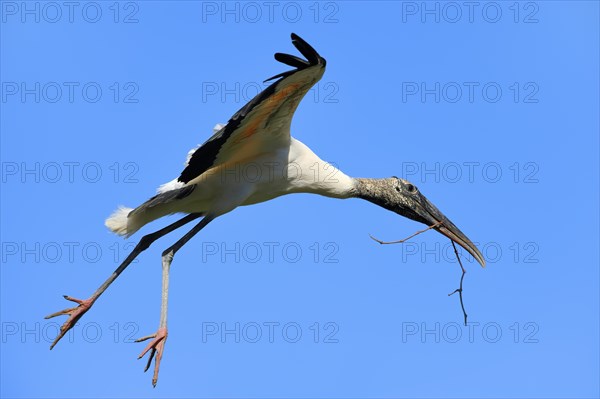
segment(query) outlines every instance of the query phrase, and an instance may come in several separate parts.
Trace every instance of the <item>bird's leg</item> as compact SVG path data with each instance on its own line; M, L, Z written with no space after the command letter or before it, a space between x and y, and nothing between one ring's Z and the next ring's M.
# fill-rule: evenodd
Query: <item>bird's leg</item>
M182 247L214 218L208 216L203 219L178 241L162 253L162 287L161 310L159 326L157 332L151 335L140 338L135 342L141 342L149 339L153 339L145 348L138 357L140 360L146 353L150 352L147 364L144 371L148 370L154 358L155 364L152 382L154 388L157 383L159 370L167 337L167 323L169 276L170 267L175 253Z
M91 307L98 298L114 281L138 255L149 247L154 241L180 227L203 215L200 214L190 214L174 223L162 229L143 237L129 255L113 273L94 293L91 297L85 300L81 300L65 295L64 298L78 304L78 306L62 310L49 315L44 318L48 319L61 315L68 315L68 318L61 327L59 333L49 348L52 349L58 342L76 323Z
M148 351L151 351L144 372L148 370L154 357L156 356L154 373L152 381L153 386L156 386L161 359L162 359L163 351L167 336L167 320L168 298L169 272L174 253L173 252L165 253L162 255L162 288L161 311L159 326L157 333L137 339L135 342L141 342L149 339L153 339L146 347L138 357L138 359L142 358Z

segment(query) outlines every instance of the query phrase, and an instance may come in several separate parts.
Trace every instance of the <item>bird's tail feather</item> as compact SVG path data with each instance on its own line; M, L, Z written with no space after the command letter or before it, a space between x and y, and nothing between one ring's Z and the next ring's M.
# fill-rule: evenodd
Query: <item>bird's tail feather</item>
M128 216L134 209L126 207L120 205L117 210L116 210L106 219L105 224L111 231L119 235L126 236L130 235L128 228Z
M105 225L113 232L122 236L129 237L146 224L167 215L183 211L181 205L180 201L184 199L194 190L195 186L188 186L172 190L158 194L148 200L141 205L134 209L121 206L105 221Z
M106 227L114 233L127 238L132 235L145 225L155 220L172 213L176 213L177 211L167 204L150 207L145 206L147 202L134 209L122 206L118 207L105 222Z

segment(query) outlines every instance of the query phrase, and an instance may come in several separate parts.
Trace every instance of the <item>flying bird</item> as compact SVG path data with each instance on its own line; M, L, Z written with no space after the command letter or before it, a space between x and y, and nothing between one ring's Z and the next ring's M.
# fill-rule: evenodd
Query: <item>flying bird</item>
M184 168L179 177L159 187L157 194L136 208L119 207L104 223L110 230L127 238L145 225L164 216L176 213L187 214L183 218L161 229L142 237L131 253L104 283L86 301L64 295L65 299L77 303L76 307L61 310L46 317L68 315L50 349L66 334L135 258L159 238L201 217L195 226L162 253L162 297L159 327L155 333L136 341L150 340L138 359L149 353L146 372L155 358L152 384L156 386L161 361L167 336L167 320L169 271L174 255L194 236L214 219L241 206L264 202L283 195L295 193L311 193L338 199L357 198L363 199L400 215L431 227L461 246L484 267L485 261L481 253L471 241L423 195L415 185L403 179L395 177L378 179L350 177L321 159L305 144L291 136L290 131L293 114L304 96L323 76L327 61L311 46L298 35L291 33L292 43L306 59L289 54L275 53L275 59L294 68L265 80L274 82L233 115L226 124L215 126L213 134L205 143L190 151ZM250 166L254 172L251 179L243 171ZM319 173L314 172L316 166Z

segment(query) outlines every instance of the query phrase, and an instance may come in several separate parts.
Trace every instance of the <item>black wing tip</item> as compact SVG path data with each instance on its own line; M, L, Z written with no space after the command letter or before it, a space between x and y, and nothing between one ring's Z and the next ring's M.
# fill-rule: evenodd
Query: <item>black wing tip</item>
M282 53L275 53L274 57L277 61L296 68L295 69L280 73L269 78L263 81L265 83L272 80L280 78L285 78L300 70L319 65L322 67L326 67L326 60L318 54L316 50L298 35L294 33L291 33L291 38L294 45L306 59L306 60L293 55Z
M305 60L296 56L288 54L282 53L275 53L274 58L278 61L287 65L300 69L305 68L311 65Z
M290 36L294 45L307 59L311 65L315 65L320 64L324 66L326 65L326 60L322 57L319 54L314 48L298 35L292 32Z

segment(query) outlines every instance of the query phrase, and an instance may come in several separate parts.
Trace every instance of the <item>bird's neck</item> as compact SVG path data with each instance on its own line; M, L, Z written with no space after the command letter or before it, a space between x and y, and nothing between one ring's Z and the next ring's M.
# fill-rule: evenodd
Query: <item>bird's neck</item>
M386 179L364 178L354 178L354 184L353 197L363 199L380 206L388 208L392 201L388 194Z
M299 192L312 193L334 198L353 198L356 192L355 188L356 184L354 179L344 173L331 163L321 160L308 146L296 139L292 138L292 144L290 150L288 162L289 168L288 177L290 180L290 188L289 192Z

